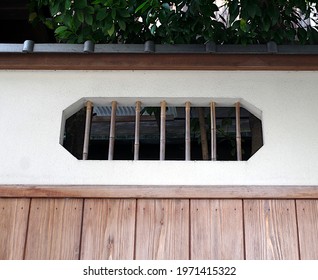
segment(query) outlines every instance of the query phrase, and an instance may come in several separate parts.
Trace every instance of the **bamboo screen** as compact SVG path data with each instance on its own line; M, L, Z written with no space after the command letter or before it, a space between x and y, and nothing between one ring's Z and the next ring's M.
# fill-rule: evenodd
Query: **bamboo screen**
M114 160L118 159L131 160L183 160L187 161L194 160L235 160L239 161L248 159L263 145L262 134L262 122L242 106L239 101L227 107L219 107L217 103L212 101L202 107L192 106L190 100L179 106L171 105L163 99L156 107L143 106L142 101L137 101L131 106L118 106L118 101L112 101L109 106L95 107L92 101L87 101L81 112L81 118L73 114L73 121L67 120L65 130L65 143L73 143L72 138L81 139L81 144L74 147L63 144L66 149L79 159L85 160L94 159ZM82 121L82 125L77 124Z

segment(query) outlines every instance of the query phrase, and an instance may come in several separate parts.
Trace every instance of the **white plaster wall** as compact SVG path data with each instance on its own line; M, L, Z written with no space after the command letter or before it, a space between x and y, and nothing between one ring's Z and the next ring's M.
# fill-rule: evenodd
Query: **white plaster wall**
M0 129L1 133L0 158L0 184L94 184L187 185L318 185L318 72L287 72L193 71L0 71ZM196 101L207 98L242 98L262 111L264 145L250 160L243 162L215 162L193 161L189 162L171 161L78 161L59 144L63 110L83 97L108 97L116 99L129 97L134 99L157 97L168 100L174 97L184 100L196 97Z

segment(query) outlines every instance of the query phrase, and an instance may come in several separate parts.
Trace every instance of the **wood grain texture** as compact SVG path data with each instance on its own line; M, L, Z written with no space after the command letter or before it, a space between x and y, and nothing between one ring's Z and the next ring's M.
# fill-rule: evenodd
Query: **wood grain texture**
M0 259L22 259L24 255L26 259L78 259L80 256L85 259L173 259L242 259L244 255L243 250L245 241L245 254L247 259L312 259L318 259L318 200L313 199L307 200L245 200L243 210L241 199L195 199L191 200L183 199L140 199L136 205L136 199L86 199L85 210L83 210L83 199L32 199L30 205L30 199L0 198ZM83 226L81 222L83 212L85 212ZM82 244L80 241L82 231Z
M135 215L136 200L132 199L86 199L84 209L83 228L81 252L81 259L105 259L114 260L133 259L134 255Z
M25 259L42 259L46 260L63 259L79 259L82 213L83 199L32 199L31 204L27 241L26 246Z
M0 198L0 260L8 260L12 259L19 260L23 259L25 246L28 219L30 199L21 199L9 198L11 199Z
M318 200L296 200L297 217L298 223L299 240L300 254L300 258L306 260L318 260Z
M297 230L295 204L294 200L245 200L244 205L245 242L246 250L246 259L284 260L289 259L299 259Z
M318 70L318 55L314 54L310 55L306 54L277 54L273 55L269 54L183 54L128 54L119 53L115 54L88 54L62 53L58 54L50 53L16 54L4 53L0 53L0 69L22 69L45 70L271 70L290 70L294 71L307 70Z
M136 250L135 254L137 259L149 259L153 260L174 259L189 259L189 201L176 199L172 200L168 199L153 199L149 200L145 199L140 199L137 204L136 238Z
M232 259L236 260L244 258L243 223L242 200L191 200L191 223L191 259L216 259L221 260Z
M224 199L222 198L237 199L245 198L274 199L290 199L299 198L318 199L318 186L214 186L186 185L161 186L157 185L148 186L138 185L57 185L0 185L0 197L52 197L94 198L202 198L206 199L211 198Z

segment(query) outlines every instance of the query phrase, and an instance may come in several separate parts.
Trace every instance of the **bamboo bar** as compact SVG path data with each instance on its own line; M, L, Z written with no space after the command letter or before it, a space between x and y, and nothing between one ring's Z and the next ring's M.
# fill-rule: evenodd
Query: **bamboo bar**
M117 101L112 101L112 102L111 120L110 127L109 146L108 155L108 160L113 160L114 152L115 133L116 119Z
M160 160L165 160L165 153L166 135L166 101L163 101L159 104L161 105L160 120Z
M209 158L208 144L207 137L207 133L205 123L205 108L203 107L198 107L198 113L200 129L201 143L202 159L204 160L208 160Z
M236 108L236 136L237 154L237 161L241 161L242 159L242 155L241 140L241 136L240 119L240 102L238 102L235 104Z
M216 161L217 159L217 148L216 141L217 143L216 134L216 115L215 102L211 102L210 104L210 108L211 126L211 159L212 161Z
M91 125L92 111L93 103L89 101L87 101L86 104L86 118L85 127L84 138L83 153L82 158L83 160L87 160L88 156L89 143L90 131Z
M141 102L139 101L136 102L135 117L135 134L134 151L134 160L138 160L139 158L139 148L140 142L139 144L140 132L140 120Z
M185 160L187 161L191 160L191 146L190 121L190 107L191 103L190 102L186 102L185 105L186 120L185 135Z

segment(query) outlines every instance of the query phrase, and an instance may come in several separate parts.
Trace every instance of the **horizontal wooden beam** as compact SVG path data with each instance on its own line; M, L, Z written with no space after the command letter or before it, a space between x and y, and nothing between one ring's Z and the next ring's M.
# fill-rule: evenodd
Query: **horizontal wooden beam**
M256 198L263 199L318 199L318 186L152 186L122 185L114 186L74 185L0 185L0 198L11 197L19 198L36 197L65 198L194 198L201 199L199 198L238 199L252 199Z
M121 122L135 122L135 116L130 115L132 116L126 115L128 116L116 116L116 123ZM110 122L111 117L109 116L95 116L92 118L92 122L96 123L101 122ZM154 115L141 115L140 117L140 121L156 121L156 119ZM174 116L172 115L167 115L167 121L172 121L174 120Z
M291 71L318 70L318 54L231 54L134 54L124 53L113 54L105 53L101 54L97 53L92 54L64 53L33 53L29 54L11 53L0 53L0 69L39 70L287 70Z

